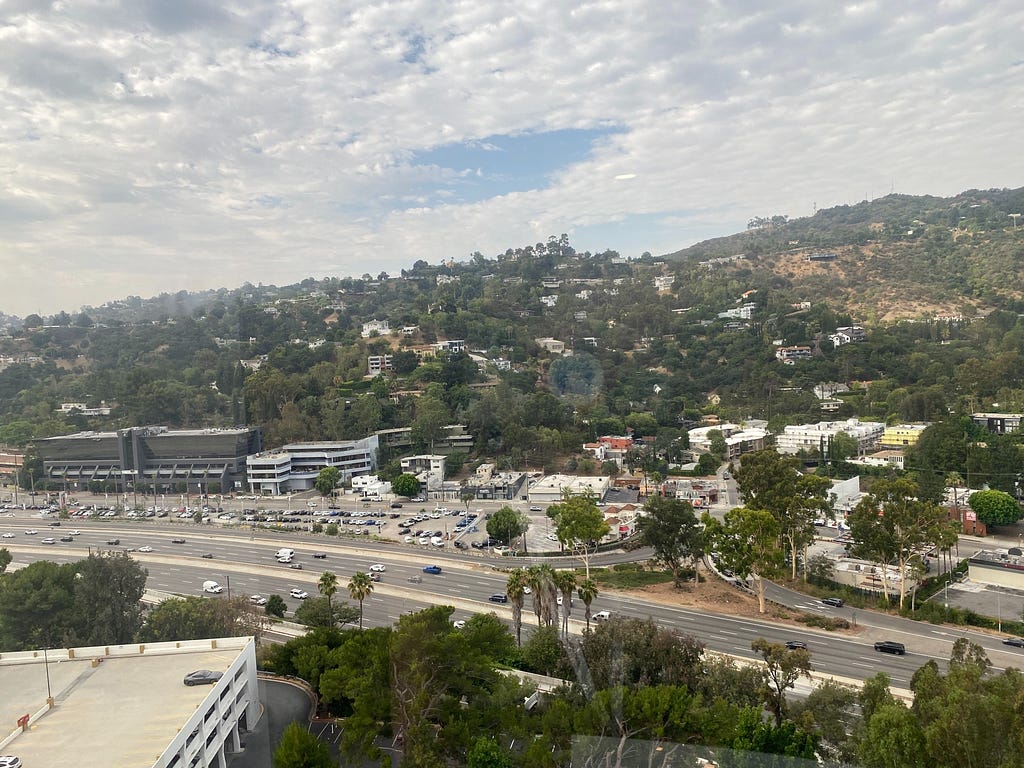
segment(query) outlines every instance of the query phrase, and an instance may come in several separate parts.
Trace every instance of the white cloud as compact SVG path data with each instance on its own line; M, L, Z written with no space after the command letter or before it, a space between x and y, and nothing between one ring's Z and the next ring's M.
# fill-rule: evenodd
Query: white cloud
M672 14L657 2L523 2L514 7L465 1L399 0L342 6L305 0L254 0L244 3L132 1L91 4L8 3L0 9L0 175L0 266L17 290L5 292L0 309L20 314L71 309L126 295L400 269L421 258L433 263L479 250L488 255L548 236L647 215L660 223L657 243L636 230L620 245L635 252L682 247L698 237L741 229L751 215L790 214L889 192L948 194L970 187L1017 186L1024 166L1016 147L1022 73L1019 39L1024 13L1015 3L849 3L843 6L793 0L746 12L740 3L697 1ZM616 126L576 162L537 169L535 186L465 203L458 186L486 178L475 160L446 167L416 158L440 146L462 146L500 159L498 137ZM579 248L602 250L608 243L573 241Z

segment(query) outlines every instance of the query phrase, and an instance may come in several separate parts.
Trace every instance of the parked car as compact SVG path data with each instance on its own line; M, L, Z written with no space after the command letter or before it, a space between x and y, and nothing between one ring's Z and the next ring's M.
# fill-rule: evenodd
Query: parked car
M834 607L843 607L844 603L842 599L835 597L828 597L821 600L822 604Z
M23 768L23 763L19 757L15 756L0 756L0 768Z
M885 641L874 642L874 650L881 652L899 655L905 655L906 651L904 644L894 641Z
M797 640L790 640L785 643L786 648L790 650L802 649L806 650L808 647L806 642Z
M436 575L442 573L442 568L437 565L430 565L423 567L422 572Z
M185 675L183 683L187 686L213 684L219 681L223 675L220 671L198 670Z
M492 595L488 598L490 602L500 603L507 603L508 599L507 595L502 593L497 593Z

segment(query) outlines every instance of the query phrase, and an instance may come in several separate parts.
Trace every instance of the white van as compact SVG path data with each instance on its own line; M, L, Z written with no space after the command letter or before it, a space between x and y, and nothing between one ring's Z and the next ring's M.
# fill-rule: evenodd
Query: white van
M282 548L277 551L275 558L280 562L290 562L294 555L294 550L287 548Z
M203 583L202 589L204 593L219 594L223 592L223 588L217 581L208 580Z

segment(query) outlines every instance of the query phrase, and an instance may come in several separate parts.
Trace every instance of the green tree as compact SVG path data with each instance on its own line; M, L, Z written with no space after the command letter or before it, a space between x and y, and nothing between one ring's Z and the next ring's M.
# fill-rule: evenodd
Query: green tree
M36 561L19 570L4 575L0 582L0 651L37 649L58 644L64 644L71 634L74 606L73 589L75 570L73 563L60 565L49 561Z
M769 578L776 572L782 561L782 553L778 546L780 526L777 520L767 511L743 507L727 511L722 522L705 513L701 520L705 526L705 536L710 550L719 552L721 563L745 581L752 576L756 577L759 612L764 613L766 609L764 579Z
M146 587L147 571L125 552L94 554L76 564L77 576L74 586L74 620L76 641L84 645L123 644L131 643L142 625L142 599Z
M689 562L695 573L697 560L703 556L703 529L689 502L660 496L650 496L644 504L645 515L639 519L639 531L643 542L654 550L654 559L672 572L674 585L678 588L681 584L680 573L682 561Z
M984 490L972 493L968 499L968 503L972 510L977 513L977 518L988 526L995 526L1010 525L1017 522L1024 514L1019 503L1009 494L1002 491L992 490Z
M504 542L507 546L511 546L511 542L526 532L529 526L529 517L509 506L504 506L495 512L491 516L486 522L486 529L489 536Z
M863 735L859 742L857 751L860 764L868 768L923 768L932 764L928 758L924 736L912 712L900 703L890 702L878 707L866 721Z
M319 593L327 599L328 607L328 614L333 616L333 610L331 604L332 599L338 588L338 579L336 575L329 571L324 571L318 580L317 586Z
M581 560L584 565L587 579L590 578L590 559L597 546L610 530L610 526L597 506L595 497L591 493L573 494L566 491L561 502L548 507L546 514L555 523L555 534L561 544Z
M561 614L562 618L562 630L565 637L568 637L573 593L577 586L577 577L575 572L570 570L556 570L553 577L555 586L562 598Z
M294 620L298 623L315 628L331 628L343 625L347 623L355 623L359 616L359 609L344 603L334 604L325 597L305 599L294 612Z
M359 629L362 630L363 626L363 610L364 600L372 594L374 589L373 583L368 573L358 571L354 573L347 586L348 591L351 598L359 602Z
M277 594L273 594L269 596L265 609L265 613L269 616L273 616L279 618L284 618L287 608L287 604L281 595Z
M589 631L592 613L591 608L593 602L599 594L595 580L590 579L585 579L581 584L577 593L583 604L584 602L586 630Z
M144 623L138 633L138 641L145 642L178 641L259 634L262 623L246 596L229 599L207 599L190 595L184 598L173 598L165 600L147 612Z
M898 478L893 480L879 480L872 487L870 494L862 500L848 517L854 544L851 551L856 556L884 564L894 563L900 575L900 587L899 606L903 607L910 561L918 556L924 544L938 544L941 539L941 531L952 524L935 503L919 500L916 486L910 479ZM888 580L882 576L883 593L888 597Z
M500 747L491 737L480 737L475 743L468 756L467 764L468 768L512 768L515 764L508 752Z
M341 478L341 472L336 466L328 466L320 470L315 481L314 486L318 493L323 497L331 496L334 492Z
M829 513L828 495L831 484L827 478L800 473L798 459L779 455L773 448L746 455L735 475L738 487L746 507L770 512L779 523L781 536L787 547L791 568L791 577L796 578L799 555L815 538L814 520Z
M11 563L13 558L10 552L7 548L0 548L0 575L4 574L9 564Z
M765 666L765 685L763 691L765 707L774 715L777 727L781 725L786 714L785 691L792 688L800 676L809 676L811 671L810 654L806 649L787 649L785 645L771 643L763 638L759 638L752 642L752 650L761 655Z
M287 725L273 754L273 768L330 768L336 764L327 745L310 733L299 722L292 722Z
M392 490L396 495L409 498L417 496L420 490L420 481L413 475L408 473L404 473L392 480Z
M521 640L522 620L522 612L525 596L525 591L528 586L528 574L521 568L516 568L510 572L506 586L506 593L511 604L513 630L517 646L522 644Z

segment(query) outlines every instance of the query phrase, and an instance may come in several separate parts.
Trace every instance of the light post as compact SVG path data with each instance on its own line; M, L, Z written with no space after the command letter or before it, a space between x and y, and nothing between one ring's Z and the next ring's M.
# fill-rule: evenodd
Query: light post
M53 708L54 702L51 691L50 678L48 672L48 663L47 648L45 645L43 650L44 658L44 666L47 690L47 704L49 708Z

